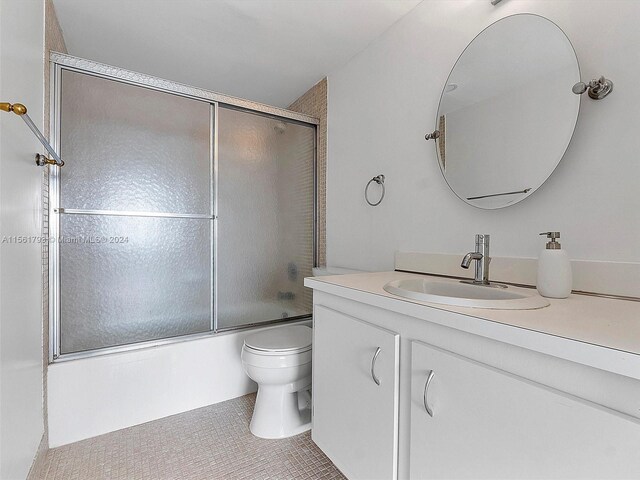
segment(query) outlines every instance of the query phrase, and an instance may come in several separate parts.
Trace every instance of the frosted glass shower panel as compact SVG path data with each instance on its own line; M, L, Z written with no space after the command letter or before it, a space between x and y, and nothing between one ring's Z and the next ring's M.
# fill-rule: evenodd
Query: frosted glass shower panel
M220 107L218 129L218 161L217 300L217 324L219 329L309 315L312 307L311 292L303 286L303 277L312 275L313 257L315 134L314 127L227 108Z
M211 213L211 158L210 149L211 127L209 103L72 71L62 70L61 95L60 152L66 163L60 186L60 206L69 209L107 210L201 214Z
M202 219L84 215L61 215L60 220L61 231L65 233L59 246L60 266L61 353L63 354L210 331L211 327L212 290L211 277L211 220Z

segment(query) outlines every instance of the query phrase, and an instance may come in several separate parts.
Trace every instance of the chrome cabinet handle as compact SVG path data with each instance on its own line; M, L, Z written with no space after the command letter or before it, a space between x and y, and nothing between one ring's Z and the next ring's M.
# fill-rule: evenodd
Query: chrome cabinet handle
M376 375L374 370L377 359L381 351L381 347L377 347L377 348L371 362L371 375L374 382L378 385L380 385L380 381L378 377Z
M430 370L425 384L423 397L423 401L425 409L429 416L433 417L434 415L433 411L429 405L428 406L427 396L429 387L432 380L434 376L434 371Z

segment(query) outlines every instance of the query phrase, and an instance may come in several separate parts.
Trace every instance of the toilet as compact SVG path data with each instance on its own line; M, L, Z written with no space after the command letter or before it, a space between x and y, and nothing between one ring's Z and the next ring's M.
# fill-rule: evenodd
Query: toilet
M241 356L244 371L258 386L257 396L250 427L251 432L258 437L269 439L285 438L305 432L311 428L311 372L312 350L312 328L302 325L292 325L274 327L250 335L245 338ZM338 267L313 268L313 276L318 276L363 273L362 271Z
M323 267L313 267L312 270L314 276L324 276L341 275L348 274L367 273L366 271L353 269L349 268L329 266Z
M247 375L258 384L258 391L250 427L251 432L258 437L270 439L286 438L306 431L311 428L311 369L312 347L312 328L302 325L291 325L272 328L247 336L244 342L241 356L243 367Z

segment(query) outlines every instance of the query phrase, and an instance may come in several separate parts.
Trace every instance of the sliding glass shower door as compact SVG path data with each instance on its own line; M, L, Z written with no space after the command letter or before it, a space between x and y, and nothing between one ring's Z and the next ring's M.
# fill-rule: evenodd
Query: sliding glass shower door
M70 69L59 69L56 74L56 119L57 145L66 166L53 171L51 186L51 233L57 235L50 252L53 358L93 354L176 338L304 317L311 314L311 292L303 286L304 276L310 276L314 260L315 190L315 126L296 121L229 107L217 102L173 93Z
M304 277L312 275L313 262L315 130L312 126L271 118L249 112L220 107L218 111L218 213L217 324L219 329L224 329L310 315L312 308L311 292L303 284Z
M71 71L63 71L60 104L60 153L67 163L59 175L59 261L60 355L208 331L212 329L212 253L213 203L211 134L212 130L212 106L208 103Z

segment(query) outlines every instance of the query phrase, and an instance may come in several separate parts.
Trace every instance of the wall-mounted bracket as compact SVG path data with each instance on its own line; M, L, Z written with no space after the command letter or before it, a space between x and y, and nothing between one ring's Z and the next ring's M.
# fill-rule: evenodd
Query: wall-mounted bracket
M6 102L0 102L0 111L12 112L21 117L25 123L42 144L53 159L49 159L43 155L37 154L36 157L36 165L40 166L49 165L55 165L60 167L64 165L64 163L31 119L27 113L27 109L23 104L17 103L13 104Z
M64 161L60 160L59 164L57 160L49 158L44 155L40 154L36 154L35 157L35 162L37 166L56 165L61 167L64 165Z
M425 135L425 140L429 141L430 140L434 140L439 138L440 136L440 131L438 130L434 130L434 131Z
M589 97L595 100L599 100L605 98L613 89L613 82L603 76L598 79L593 79L587 84L583 82L579 82L574 85L572 89L573 93L580 95L587 92Z

